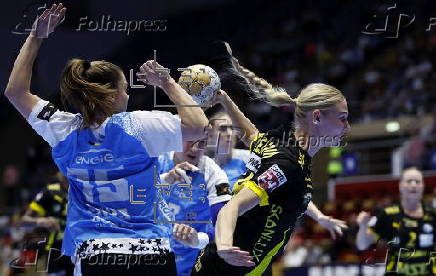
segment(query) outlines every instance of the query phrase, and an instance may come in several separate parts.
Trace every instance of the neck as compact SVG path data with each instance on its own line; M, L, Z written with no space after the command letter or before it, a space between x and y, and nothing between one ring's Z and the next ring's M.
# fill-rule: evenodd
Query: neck
M412 213L420 212L422 210L422 206L420 201L419 199L415 199L401 198L401 205L403 209L407 214Z
M306 131L302 129L296 129L294 135L299 146L304 150L312 157L319 151L321 147L318 142L314 144L316 145L311 145L311 140L310 142L311 135L309 135L308 131Z

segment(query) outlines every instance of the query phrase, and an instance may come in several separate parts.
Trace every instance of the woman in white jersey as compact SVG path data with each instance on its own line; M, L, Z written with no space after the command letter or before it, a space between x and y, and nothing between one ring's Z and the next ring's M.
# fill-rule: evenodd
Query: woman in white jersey
M167 112L153 111L126 112L128 99L126 79L121 69L110 62L73 59L68 62L61 76L61 97L80 113L76 114L60 111L48 102L31 93L30 86L33 63L43 40L52 32L64 16L66 10L62 4L54 5L45 11L35 23L35 27L24 44L14 64L5 93L8 99L38 133L52 148L53 159L63 174L67 176L70 184L67 223L61 254L78 257L75 273L89 275L176 275L174 256L170 250L167 227L154 222L161 215L165 215L156 188L160 180L154 176L158 168L157 156L166 151L182 151L182 140L197 140L205 137L204 130L209 122L199 107L177 107L179 118ZM191 97L167 74L161 75L162 67L154 61L148 61L141 66L139 76L145 83L161 87L176 106L196 105Z

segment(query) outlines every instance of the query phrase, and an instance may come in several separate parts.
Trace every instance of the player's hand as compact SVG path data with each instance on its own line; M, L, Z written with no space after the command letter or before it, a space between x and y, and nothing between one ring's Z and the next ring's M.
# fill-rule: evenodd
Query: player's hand
M46 228L52 231L60 231L60 225L57 218L52 217L40 217L36 219L36 226Z
M166 183L173 184L177 182L178 182L190 184L193 178L186 175L186 171L198 171L199 169L195 166L193 165L188 162L184 162L178 164L171 170L166 174L164 178Z
M30 35L34 37L41 38L47 38L49 34L53 32L56 27L64 20L66 9L61 2L58 4L54 4L48 9L44 10L41 16L37 18L33 25L32 30Z
M364 227L364 228L368 227L368 223L369 223L371 217L370 213L363 211L361 212L360 212L356 220L357 224L358 222L359 227Z
M221 104L226 100L228 96L226 92L225 91L220 89L221 90L216 91L213 97L210 101L211 106L213 106L219 103L221 103Z
M232 246L218 245L217 243L217 254L226 262L231 265L236 266L243 266L250 267L255 265L256 264L252 261L254 256L250 256L250 253L246 251L242 251L239 247Z
M164 67L153 60L149 60L143 64L140 68L140 72L136 74L139 79L146 84L154 86L163 87L165 83L171 80L173 80L172 79L169 74L169 69L165 68Z
M334 218L330 216L323 216L316 221L322 226L328 230L332 238L332 239L336 239L336 235L342 236L343 234L342 230L348 229L348 226L347 226L345 221L339 220Z
M182 224L175 224L173 228L173 237L178 241L184 245L191 247L195 247L199 245L198 233L195 228L188 226L190 225Z

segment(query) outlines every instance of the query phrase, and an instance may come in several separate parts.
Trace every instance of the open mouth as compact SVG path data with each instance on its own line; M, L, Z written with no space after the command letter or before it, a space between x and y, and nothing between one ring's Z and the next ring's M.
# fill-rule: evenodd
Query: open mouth
M191 154L187 154L187 157L191 159L195 159L196 157L196 155Z

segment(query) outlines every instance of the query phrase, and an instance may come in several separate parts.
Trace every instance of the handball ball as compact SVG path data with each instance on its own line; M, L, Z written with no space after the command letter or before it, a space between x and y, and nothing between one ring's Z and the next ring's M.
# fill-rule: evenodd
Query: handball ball
M186 67L191 70L182 71L181 75L178 81L181 87L187 91L192 97L195 102L200 105L204 105L208 103L213 97L216 91L220 89L221 85L219 77L217 73L210 67L205 65L198 64Z

